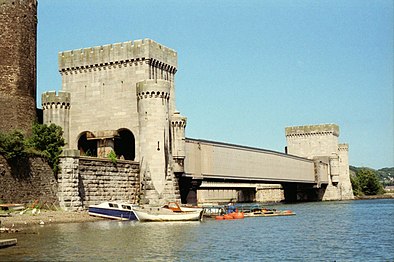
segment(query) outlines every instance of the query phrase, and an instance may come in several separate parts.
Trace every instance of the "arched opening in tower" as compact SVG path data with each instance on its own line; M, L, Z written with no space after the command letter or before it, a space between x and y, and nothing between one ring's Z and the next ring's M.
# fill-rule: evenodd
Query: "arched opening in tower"
M88 137L88 133L91 133L89 132L85 132L81 134L79 139L78 140L78 150L80 151L80 155L83 156L88 156L97 157L97 140L89 140Z
M115 152L118 157L122 159L129 160L134 160L135 158L135 139L133 134L130 130L126 129L119 129L118 132L119 136L115 137L114 146Z

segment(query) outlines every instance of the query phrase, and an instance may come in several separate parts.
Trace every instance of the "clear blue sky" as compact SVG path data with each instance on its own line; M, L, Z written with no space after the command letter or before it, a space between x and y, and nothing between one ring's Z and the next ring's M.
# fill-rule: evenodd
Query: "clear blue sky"
M186 133L188 137L205 139L263 148L283 152L286 144L284 129L289 126L330 123L337 123L340 127L340 142L350 144L350 165L378 168L394 166L393 95L393 0L301 1L280 0L218 1L198 1L54 0L39 0L38 13L38 95L45 91L61 89L61 79L57 69L57 52L145 38L150 38L177 51L179 64L176 80L177 109L188 118Z

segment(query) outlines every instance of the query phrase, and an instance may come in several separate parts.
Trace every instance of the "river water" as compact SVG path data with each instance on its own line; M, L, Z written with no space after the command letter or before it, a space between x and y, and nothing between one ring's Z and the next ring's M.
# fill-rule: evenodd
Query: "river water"
M394 261L394 199L307 203L272 206L279 209L290 209L296 212L297 216L279 217L263 217L218 221L207 219L202 222L152 223L105 221L82 223L45 225L34 228L35 234L8 234L0 238L18 238L17 246L0 250L0 261L222 261Z

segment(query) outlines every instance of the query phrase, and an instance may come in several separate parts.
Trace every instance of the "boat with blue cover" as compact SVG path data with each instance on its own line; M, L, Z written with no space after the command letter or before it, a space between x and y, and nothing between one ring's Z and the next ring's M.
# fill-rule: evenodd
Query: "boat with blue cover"
M103 202L103 203L96 205L90 205L88 209L89 216L90 215L95 216L112 219L123 220L138 220L136 215L134 211L135 206L131 204L127 203L117 202Z

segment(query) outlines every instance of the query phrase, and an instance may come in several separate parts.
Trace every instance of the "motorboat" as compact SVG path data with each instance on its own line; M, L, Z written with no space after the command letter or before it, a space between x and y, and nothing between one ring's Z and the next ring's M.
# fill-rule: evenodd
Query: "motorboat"
M168 208L160 207L141 207L134 209L134 211L138 220L142 222L153 222L176 221L201 221L202 219L203 210L182 211L182 210L178 211L174 211Z
M97 205L90 205L88 209L88 211L89 215L112 219L123 220L138 220L136 215L134 211L135 206L131 204L127 203L117 202L104 202Z

